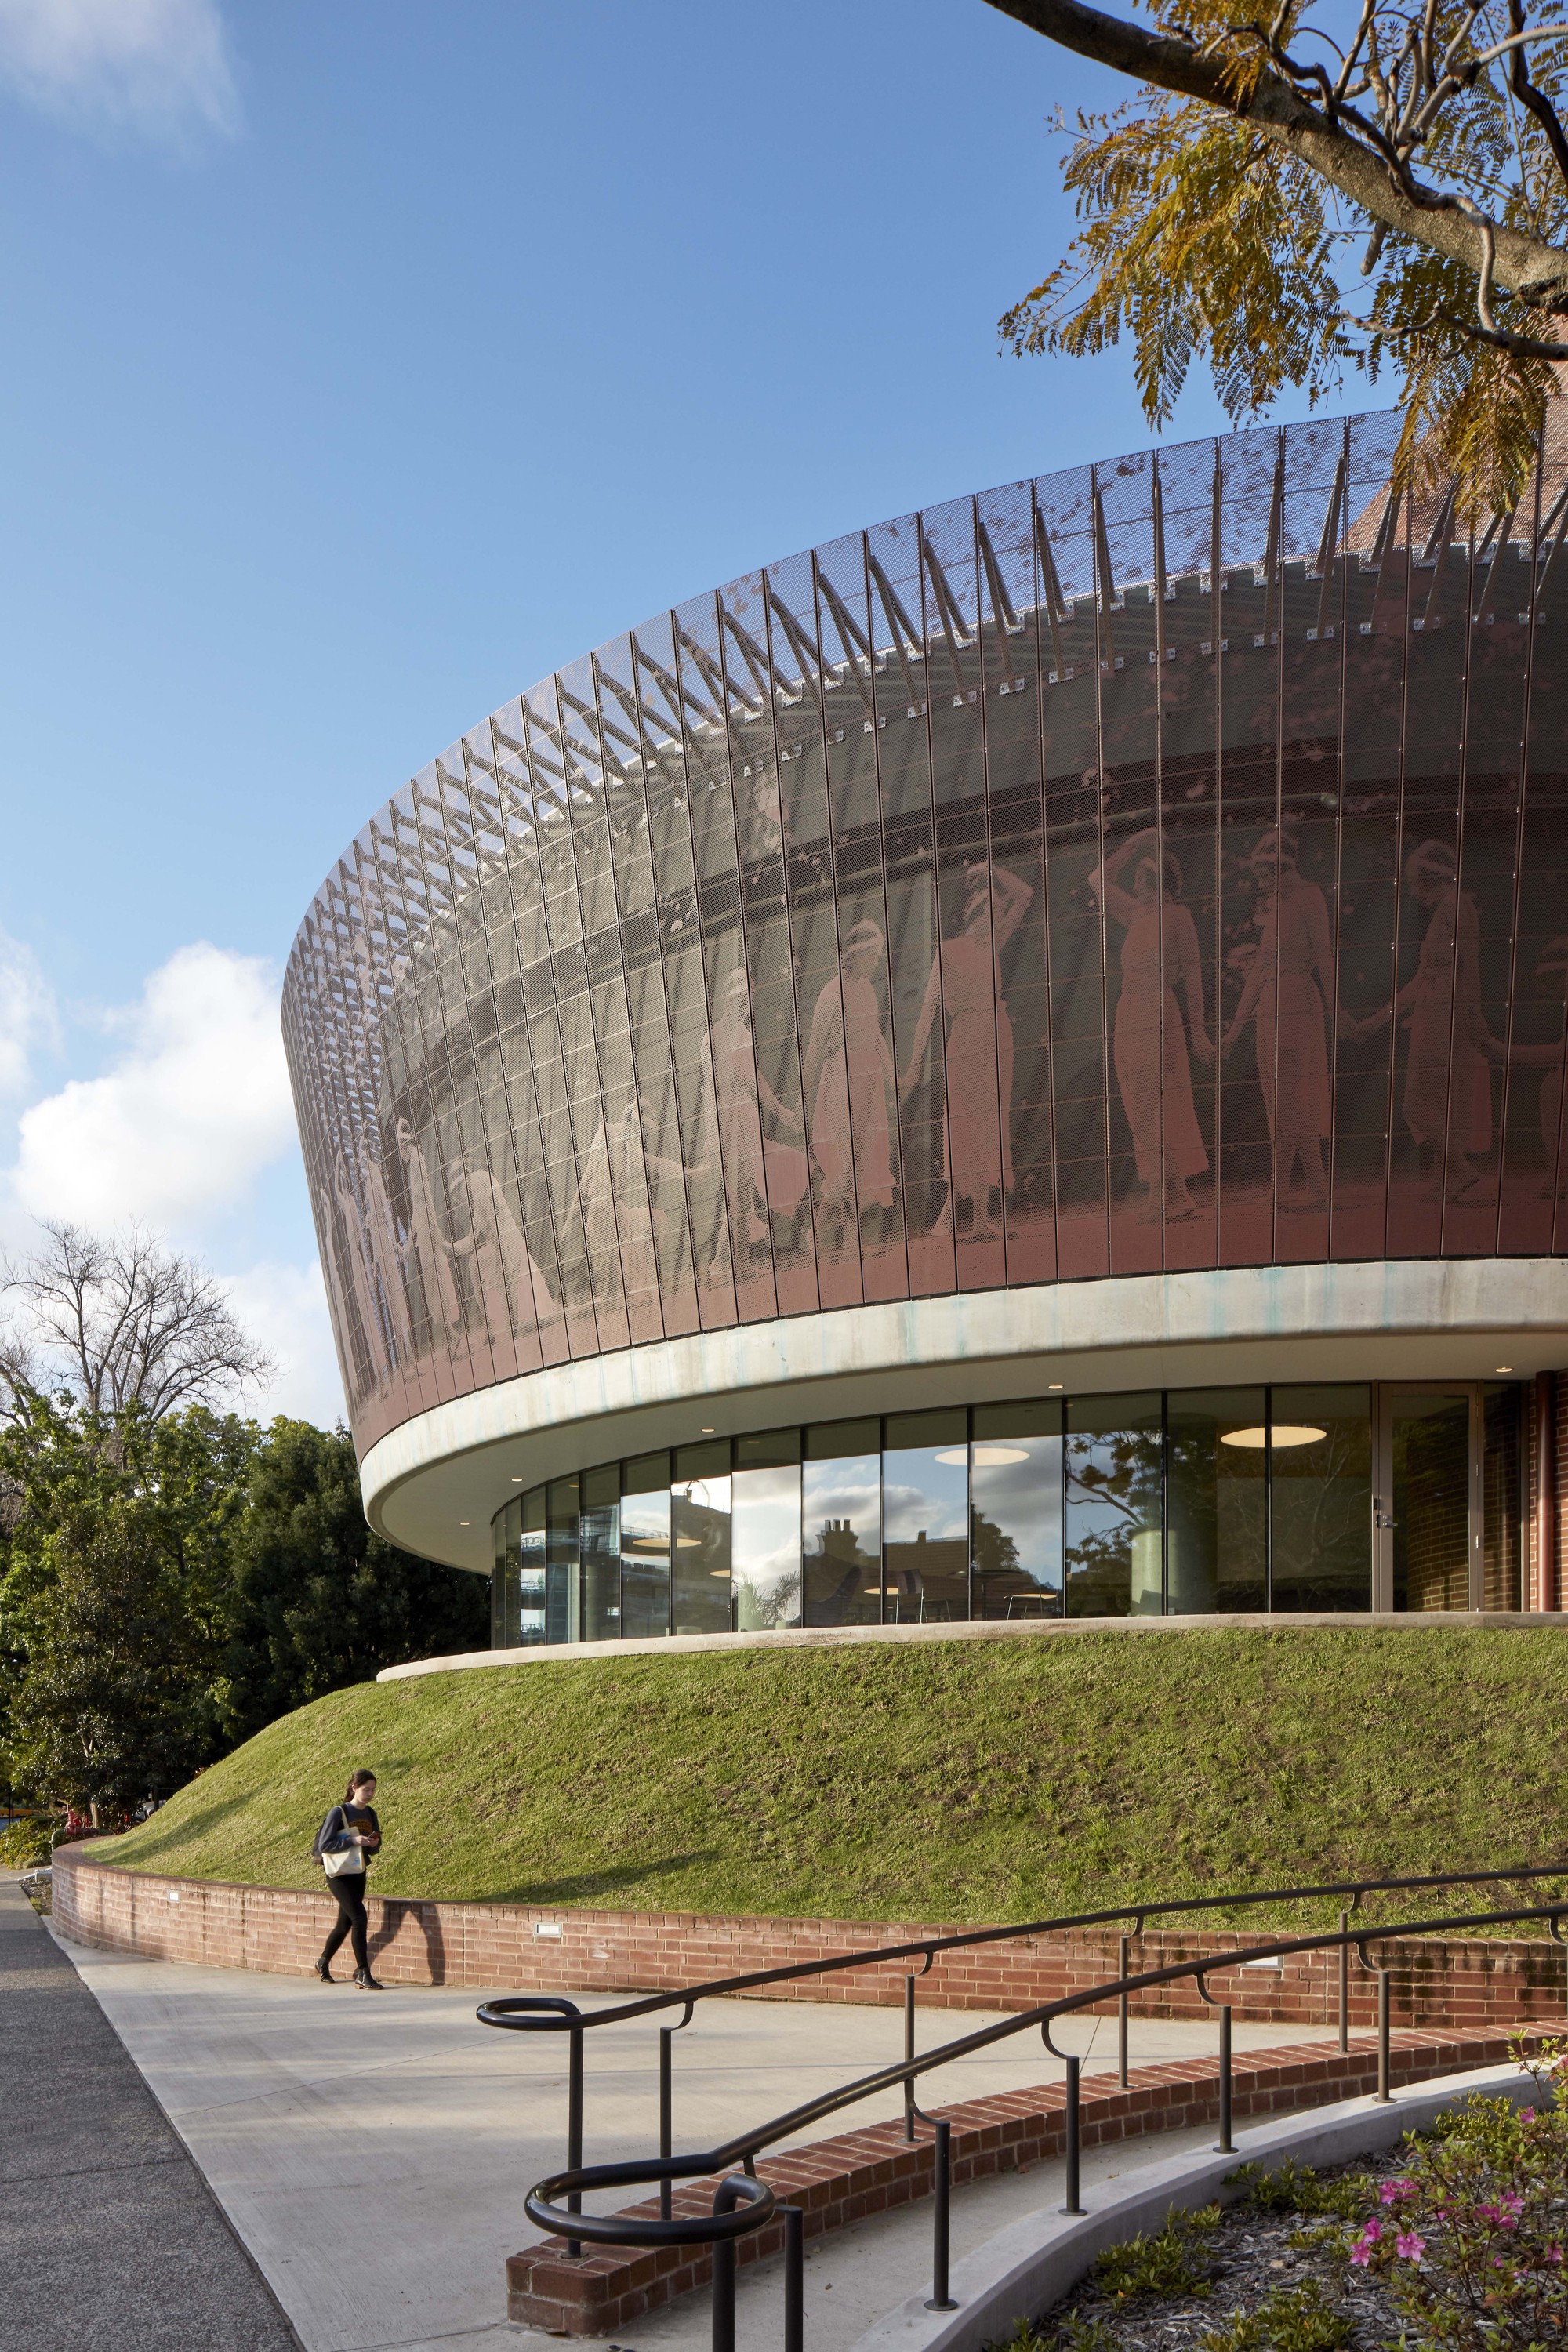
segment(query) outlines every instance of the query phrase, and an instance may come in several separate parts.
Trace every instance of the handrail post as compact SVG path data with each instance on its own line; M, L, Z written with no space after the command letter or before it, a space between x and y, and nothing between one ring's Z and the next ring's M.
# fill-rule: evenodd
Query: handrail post
M796 2206L785 2206L780 2209L784 2227L784 2304L783 2352L804 2352L804 2210Z
M909 1973L904 1981L904 2056L906 2064L912 2064L915 2057L915 1977ZM917 2114L913 2075L906 2078L903 2088L904 2103L904 2136L906 2143L913 2145L916 2137L915 2117Z
M1348 2053L1349 2034L1349 1942L1341 1940L1338 1958L1339 1988L1338 2047L1342 2053ZM1340 1933L1342 1939L1348 1936L1349 1912L1342 1908L1340 1915Z
M1060 2210L1065 2215L1076 2216L1083 2213L1079 2193L1080 2148L1079 2060L1077 2055L1068 2055L1065 2060L1066 2073L1066 2200Z
M1235 2154L1232 2133L1233 2081L1232 2076L1232 2010L1230 2004L1219 2004L1220 2026L1219 2078L1219 2122L1220 2137L1215 2152Z
M584 2030L580 2021L574 2020L569 2035L567 2170L580 2169L583 2162L584 2058ZM581 2191L573 2190L568 2197L568 2210L574 2213L582 2212ZM569 2258L582 2257L582 2241L569 2238L566 2250Z
M1391 2103L1390 2074L1390 1992L1391 1971L1385 1968L1378 1969L1378 2084L1376 2102L1382 2104Z
M924 2306L933 2312L947 2312L958 2307L949 2294L951 2154L951 2120L938 2117L934 2121L933 2173L933 2239L932 2293Z
M1118 2044L1118 2084L1124 2090L1129 2087L1129 1996L1124 1989L1119 1996ZM1129 1973L1130 1937L1123 1933L1119 1940L1119 1975L1124 1986Z
M672 2153L672 2037L675 2028L662 2027L659 2031L659 2154L661 2160L668 2160ZM659 2197L660 2218L667 2221L671 2218L671 2181L667 2178L660 2181Z
M734 2352L735 2330L735 2242L731 2238L711 2242L712 2310L711 2315L711 2352ZM743 2179L731 2174L721 2182L713 2199L714 2215L732 2213L745 2193Z

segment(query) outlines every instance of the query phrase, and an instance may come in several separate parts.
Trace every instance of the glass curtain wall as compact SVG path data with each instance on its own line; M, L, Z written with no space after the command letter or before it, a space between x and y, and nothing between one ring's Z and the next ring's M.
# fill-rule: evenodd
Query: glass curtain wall
M670 1492L670 1552L671 1631L679 1634L731 1631L731 1512L729 1441L678 1448L674 1457L674 1480Z
M1366 1384L1275 1387L1271 1393L1272 1415L1279 1433L1269 1454L1270 1601L1274 1611L1300 1612L1359 1610L1368 1606L1368 1536L1372 1507L1372 1392Z
M967 1618L970 1613L969 1438L967 1412L960 1410L889 1416L882 1461L882 1549L886 1622L922 1622Z
M792 1430L743 1437L735 1441L731 1486L731 1557L736 1629L742 1631L764 1631L798 1626L802 1621L802 1475L800 1432Z
M971 1613L977 1618L1031 1618L1061 1614L1063 1519L1063 1407L1059 1400L1027 1403L974 1407L970 1477L973 1576Z
M881 1426L875 1418L806 1428L804 1438L802 1549L805 1610L804 1622L808 1627L876 1623L881 1621Z
M807 1627L1101 1616L1367 1611L1373 1603L1373 1407L1384 1413L1394 1440L1395 1608L1465 1608L1470 1441L1478 1431L1482 1606L1508 1611L1522 1605L1524 1420L1519 1383L1492 1382L1468 1424L1468 1397L1350 1383L1237 1387L1043 1399L816 1424L647 1454L528 1490L493 1521L492 1639L499 1644Z
M622 1626L628 1639L664 1635L670 1631L670 1527L669 1455L661 1453L639 1456L625 1465L619 1511L619 1537L622 1575Z

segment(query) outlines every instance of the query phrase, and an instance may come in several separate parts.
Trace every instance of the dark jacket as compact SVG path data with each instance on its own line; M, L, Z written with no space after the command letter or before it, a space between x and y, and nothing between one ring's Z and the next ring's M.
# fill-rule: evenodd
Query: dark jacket
M347 1850L353 1843L350 1832L373 1832L380 1839L379 1821L373 1808L339 1803L330 1810L317 1835L312 1851L318 1859L324 1853ZM373 1857L371 1851L361 1849L367 1868Z

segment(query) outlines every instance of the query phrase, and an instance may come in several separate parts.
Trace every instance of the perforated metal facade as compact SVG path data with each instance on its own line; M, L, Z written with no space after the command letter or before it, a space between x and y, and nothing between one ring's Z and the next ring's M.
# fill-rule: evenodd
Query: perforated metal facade
M584 656L456 741L363 828L313 901L289 960L283 1015L304 1150L353 1423L361 1450L429 1406L547 1365L696 1330L910 1297L1221 1265L1558 1252L1568 1206L1562 1104L1568 951L1568 516L1556 439L1521 509L1472 528L1449 499L1391 495L1392 415L1249 433L1040 478L878 526L734 582Z

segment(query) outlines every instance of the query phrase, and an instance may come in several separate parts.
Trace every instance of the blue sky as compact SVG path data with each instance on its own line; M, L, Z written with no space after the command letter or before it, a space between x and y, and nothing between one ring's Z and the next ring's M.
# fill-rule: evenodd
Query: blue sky
M147 1219L215 1265L289 1367L268 1405L331 1419L341 1408L276 1030L279 969L311 891L356 827L416 767L519 688L646 614L766 560L924 502L1148 443L1125 352L1091 363L999 357L994 321L1055 258L1069 229L1050 118L1126 92L974 0L796 0L784 7L668 0L0 0L0 273L11 362L0 376L0 739L8 846L0 879L0 1241L25 1248L32 1215ZM1190 388L1169 439L1223 424L1205 379Z

